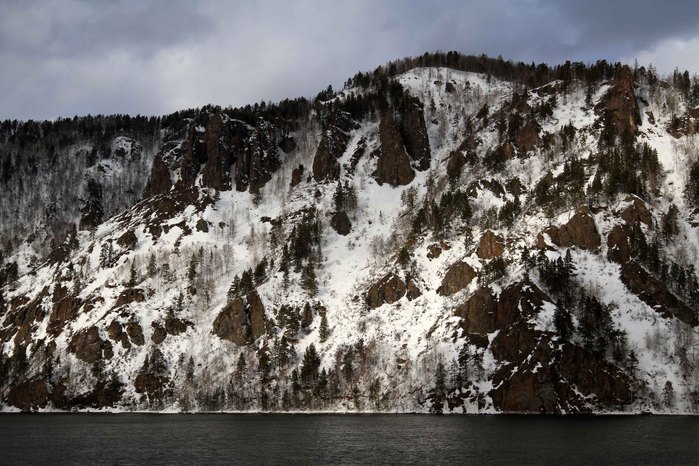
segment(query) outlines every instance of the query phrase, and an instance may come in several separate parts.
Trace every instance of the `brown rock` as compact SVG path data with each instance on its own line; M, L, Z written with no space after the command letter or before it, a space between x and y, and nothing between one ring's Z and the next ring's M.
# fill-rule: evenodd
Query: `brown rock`
M548 234L554 244L560 247L567 247L576 246L582 249L594 251L598 250L601 244L601 238L597 230L596 225L588 207L582 205L568 223L560 227L549 227L544 232Z
M180 319L176 318L167 318L165 321L165 328L168 334L175 336L180 334L186 332L189 327L193 327L193 323L187 320Z
M626 264L631 258L630 236L627 228L616 224L608 235L607 242L608 250L607 257L611 260L620 264Z
M374 309L384 304L384 303L391 304L402 298L406 293L406 283L394 273L389 273L371 286L367 292L366 297L366 303L370 309Z
M205 220L200 218L197 222L195 228L196 226L197 231L203 232L207 232L209 231L208 222Z
M489 393L496 408L503 412L553 414L568 413L585 413L602 406L613 408L632 403L633 393L631 381L625 374L612 364L598 358L581 348L559 340L552 340L552 334L531 329L523 322L508 330L498 333L491 346L494 355L499 361L508 361L500 367L493 376L493 390Z
M498 257L504 253L505 247L504 239L490 230L487 230L481 237L476 252L477 256L482 259L489 259L494 257Z
M345 211L340 211L333 214L332 218L330 223L332 228L340 235L344 236L348 235L351 231L351 222Z
M406 296L410 302L418 298L422 295L422 291L419 288L415 281L411 278L408 278L406 286Z
M414 178L414 172L411 166L410 159L404 147L399 128L395 121L392 113L388 110L382 116L379 128L379 136L381 147L376 169L372 174L379 185L386 183L394 187L409 184Z
M142 327L138 322L132 321L127 324L126 331L131 341L135 344L139 346L145 344L145 340Z
M74 335L69 344L69 350L76 355L76 357L86 362L91 364L102 359L110 359L113 355L112 346L110 342L101 339L97 327L93 326L79 332Z
M430 166L431 157L430 148L424 117L424 112L420 103L416 100L411 100L411 103L406 105L403 111L400 126L401 135L404 142L405 150L413 161L413 165L417 170L422 171L427 170Z
M69 295L68 290L60 285L55 285L52 300L53 302L52 311L49 317L48 332L53 336L60 334L66 323L76 318L83 303L79 298Z
M116 241L119 246L123 248L129 249L133 249L137 242L137 238L133 230L128 230L120 236Z
M11 386L7 396L7 400L9 404L24 411L35 411L41 408L45 408L47 404L49 395L49 391L47 383L42 379L34 379L19 383L15 385Z
M467 287L477 275L476 273L467 263L459 261L451 265L446 272L441 285L438 289L437 293L444 296L448 296L458 292Z
M467 333L482 335L503 329L523 319L527 319L539 312L544 302L551 300L531 282L513 284L508 287L496 298L488 287L479 288L464 304L456 308L455 314L463 319L462 326Z
M151 336L152 341L156 344L159 344L163 342L167 336L167 332L163 326L161 322L152 322L151 327L153 328L153 332Z
M447 165L446 169L448 178L451 180L457 180L461 175L462 169L466 162L466 157L462 153L458 151L453 151L450 155L447 161Z
M207 125L204 136L206 156L206 163L202 170L202 186L210 187L219 191L225 191L231 189L231 166L235 158L244 152L249 130L247 125L242 122L226 120L222 114L218 113L211 116Z
M610 123L614 126L616 134L622 135L627 131L634 136L637 133L641 120L639 108L635 94L632 71L625 64L618 76L614 79L614 83L602 100L596 109L598 113L604 113L608 115Z
M146 198L161 194L166 194L172 187L172 181L169 167L163 159L161 152L154 159L150 174L144 193L144 198Z
M621 212L620 216L624 221L630 225L635 225L641 222L650 227L653 227L653 219L651 214L644 201L637 197L632 195L625 199L626 202L630 202L632 203Z
M515 137L515 145L520 151L527 152L534 150L540 144L539 131L540 129L535 120L531 119L518 131Z
M114 307L118 307L135 302L138 303L145 301L145 295L142 289L135 288L128 288L123 291L118 297Z
M693 313L689 307L672 293L668 289L666 285L651 275L642 267L634 261L631 261L622 267L620 278L626 287L657 312L667 318L674 317L691 326L695 326L699 325L699 317Z
M248 140L247 148L237 157L235 169L235 175L236 189L239 191L244 191L249 187L250 193L257 194L261 188L265 184L270 180L272 175L280 166L280 161L275 140L274 128L264 120L260 119Z
M247 344L251 340L258 339L264 332L264 320L265 312L264 307L257 291L252 291L245 296L236 298L223 308L214 321L213 326L213 333L222 339L228 340L240 346Z
M340 165L337 159L341 157L346 150L349 140L349 136L339 128L333 126L324 132L317 149L314 157L312 169L314 178L316 182L329 181L333 181L338 179L340 175Z
M292 188L300 184L303 179L304 169L304 167L301 163L299 166L292 171L292 176L290 186Z

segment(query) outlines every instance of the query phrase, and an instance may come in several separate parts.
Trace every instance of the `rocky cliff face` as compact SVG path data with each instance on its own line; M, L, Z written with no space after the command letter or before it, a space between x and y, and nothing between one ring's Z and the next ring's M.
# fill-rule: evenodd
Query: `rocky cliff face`
M578 70L579 81L566 75L521 94L519 84L476 73L440 68L418 68L396 76L363 78L328 100L243 109L206 108L168 116L140 131L160 136L153 142L136 130L99 137L112 143L108 151L87 133L56 160L66 164L89 159L64 173L81 172L80 201L62 217L59 201L0 251L0 402L5 410L79 409L105 407L126 410L294 410L563 413L616 412L696 412L699 398L698 220L679 169L696 161L682 149L696 142L692 132L681 132L645 80L618 66L597 74ZM134 175L123 201L113 199L127 178ZM60 218L70 218L69 228L58 228ZM17 148L6 135L2 147Z

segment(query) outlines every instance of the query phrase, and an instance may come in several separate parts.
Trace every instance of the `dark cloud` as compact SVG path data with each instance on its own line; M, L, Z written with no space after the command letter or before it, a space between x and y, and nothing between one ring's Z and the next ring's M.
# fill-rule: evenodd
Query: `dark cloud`
M205 0L198 3L181 0L138 1L12 0L0 4L0 118L50 118L90 113L126 113L159 114L212 102L227 106L310 94L330 83L337 86L357 71L371 69L388 60L435 50L458 50L465 53L497 55L517 60L556 63L569 59L590 62L599 59L632 61L636 57L657 62L663 72L677 66L698 72L694 52L699 53L699 1L678 1L667 4L650 0L616 1L493 0L488 2L445 0L426 2L414 0L252 1Z

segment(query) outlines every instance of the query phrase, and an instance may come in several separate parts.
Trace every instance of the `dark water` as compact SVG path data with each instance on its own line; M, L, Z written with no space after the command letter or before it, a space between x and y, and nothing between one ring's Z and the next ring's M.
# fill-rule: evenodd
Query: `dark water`
M252 415L212 414L208 415L82 414L6 415L0 415L0 464L50 463L75 464L326 464L330 463L363 464L648 464L699 464L699 418L683 417L605 417L561 418L505 416L335 415Z

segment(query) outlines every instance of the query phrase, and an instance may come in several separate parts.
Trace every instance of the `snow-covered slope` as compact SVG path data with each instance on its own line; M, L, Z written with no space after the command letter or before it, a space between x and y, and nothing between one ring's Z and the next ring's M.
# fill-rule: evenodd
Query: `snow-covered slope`
M4 263L17 264L18 272L3 288L0 337L3 409L222 410L368 410L434 412L696 412L699 400L696 265L699 261L699 230L693 208L685 198L686 167L695 162L697 139L693 134L673 136L666 130L672 116L664 102L678 91L631 78L620 69L610 79L555 81L525 92L520 83L448 68L422 66L389 79L402 85L385 95L378 84L349 87L329 100L320 101L286 128L271 119L248 122L205 108L188 123L187 136L163 138L157 155L146 156L137 190L147 197L95 226L73 233L42 262L34 260L38 246L29 239L9 251ZM639 164L639 189L630 191L611 176L616 149L659 162ZM118 157L92 165L89 176L110 187L125 168ZM375 95L387 102L356 115L348 104L352 99ZM631 142L617 131L615 144L602 143L608 128L632 121ZM132 153L137 141L118 136L111 142L112 152Z

